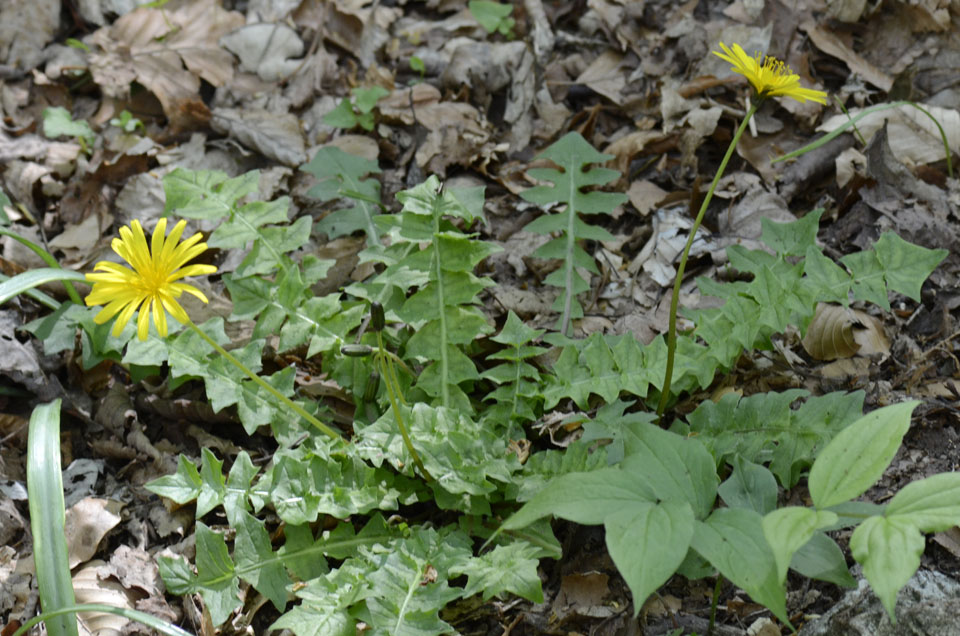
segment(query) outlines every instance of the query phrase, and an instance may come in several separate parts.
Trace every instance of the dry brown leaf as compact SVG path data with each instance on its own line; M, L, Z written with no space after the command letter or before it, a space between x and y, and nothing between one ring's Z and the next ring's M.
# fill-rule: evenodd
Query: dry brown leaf
M219 44L220 37L242 26L245 21L242 14L223 10L215 0L199 0L194 2L181 2L177 8L140 8L119 18L112 26L100 28L90 39L100 50L90 55L90 70L95 81L109 97L125 97L129 94L131 82L136 81L151 91L161 103L172 127L176 130L188 129L209 118L209 112L200 97L200 77L215 86L221 86L233 77L234 57Z
M69 564L71 568L92 558L96 552L103 537L122 520L120 515L121 503L106 499L87 497L78 502L67 510L65 516L65 531L69 557Z
M630 202L641 216L646 216L666 197L668 193L655 184L647 180L640 180L632 183L627 192Z
M876 67L850 48L834 33L812 21L808 21L799 26L809 35L811 40L816 47L827 54L841 59L853 73L860 75L863 79L884 91L889 91L893 85L893 77Z
M933 535L933 540L947 550L956 557L960 558L960 527L956 526L944 532L939 532Z
M831 304L819 303L802 342L804 348L811 357L818 360L833 360L861 355L885 354L889 353L890 343L879 321L862 311Z
M105 562L98 560L91 562L80 569L73 577L73 587L77 603L96 603L131 609L135 609L135 596L133 592L125 589L121 584L111 578L109 566ZM100 636L120 636L126 632L124 628L130 623L130 619L110 613L100 612L83 612L77 614L78 621L91 633Z
M577 79L575 83L585 85L618 105L622 105L624 100L621 93L626 84L626 76L621 67L623 63L623 56L611 49L603 53L594 60L587 69L583 71Z

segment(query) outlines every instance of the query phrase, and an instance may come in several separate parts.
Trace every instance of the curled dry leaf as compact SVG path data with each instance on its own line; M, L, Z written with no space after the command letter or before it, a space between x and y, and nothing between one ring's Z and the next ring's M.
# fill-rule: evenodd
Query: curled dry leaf
M832 304L819 303L802 342L805 351L813 358L819 360L833 360L861 355L886 354L890 349L890 343L880 322L865 312Z

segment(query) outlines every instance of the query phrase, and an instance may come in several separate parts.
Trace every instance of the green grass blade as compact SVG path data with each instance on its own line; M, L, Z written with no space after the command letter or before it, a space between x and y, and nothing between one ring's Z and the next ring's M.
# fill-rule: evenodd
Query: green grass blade
M141 623L166 636L191 636L189 633L154 616L140 611L124 608L101 604L80 604L63 607L55 611L44 612L27 622L14 632L13 636L24 636L31 627L44 620L48 621L48 631L50 619L79 612L101 612L115 614Z
M84 281L86 277L82 273L56 268L41 268L22 273L0 284L0 306L17 295L45 283L56 281ZM78 298L79 304L84 304Z
M53 310L60 308L61 303L47 294L37 289L29 289L24 292L25 295ZM2 274L0 274L0 284L10 280L10 277Z
M32 250L36 254L51 268L61 269L61 267L55 257L54 257L42 247L0 225L0 236L5 235L10 237ZM78 293L72 284L68 280L64 280L64 285L71 300L79 305L83 304L81 299Z
M30 517L34 546L34 556L42 608L48 612L75 605L64 530L65 522L64 498L62 483L60 447L60 399L34 408L29 425L27 463L27 480ZM68 614L47 620L47 632L52 636L78 636L77 620Z
M891 103L877 105L863 111L837 128L809 144L782 156L772 159L770 163L775 163L800 156L818 148L844 132L851 127L855 127L856 123L870 114L906 105L912 106L930 118L939 131L944 147L947 167L949 178L953 177L952 161L951 152L946 134L938 120L928 111L914 102L908 101L899 101Z

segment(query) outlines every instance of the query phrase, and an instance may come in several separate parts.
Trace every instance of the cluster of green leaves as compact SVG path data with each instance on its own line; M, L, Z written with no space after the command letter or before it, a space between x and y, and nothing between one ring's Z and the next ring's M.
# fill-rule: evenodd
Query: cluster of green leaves
M387 90L378 86L371 87L357 87L351 90L351 97L342 99L337 106L323 117L323 122L327 125L345 129L352 129L359 125L365 130L372 131L375 123L374 109L378 101L389 94Z
M514 7L509 3L502 3L489 0L471 0L468 4L469 11L487 32L491 34L498 32L508 39L513 39L515 35L513 29L516 20L510 16Z
M232 554L222 536L199 523L196 573L183 561L164 563L163 574L179 592L200 592L223 620L237 606L236 587L242 579L270 598L281 611L294 596L300 602L276 623L304 634L316 623L347 633L358 619L392 634L416 628L435 635L450 630L436 614L444 605L469 593L539 595L535 559L556 553L556 543L541 519L548 515L606 527L608 549L634 593L635 607L676 572L695 578L722 573L785 621L784 585L787 569L847 586L852 581L839 548L823 530L886 517L890 509L849 502L877 479L889 456L845 456L850 470L824 481L824 489L843 492L810 509L777 509L778 486L794 487L808 470L816 475L841 436L874 422L901 429L911 410L899 406L861 418L863 393L810 397L801 390L708 402L665 432L643 406L662 386L667 346L660 337L645 346L633 337L593 335L579 342L556 334L548 339L559 343L552 367L533 364L548 349L535 343L543 335L510 313L481 372L474 360L477 341L494 331L477 306L479 292L493 283L472 272L495 249L468 231L482 217L483 191L445 189L435 177L397 195L400 212L382 215L374 163L325 150L304 168L321 181L311 194L323 202L350 201L323 219L328 236L364 231L369 244L360 259L378 264L375 277L330 297L312 298L308 287L322 275L322 264L274 259L275 275L265 277L249 257L243 262L255 274L225 276L235 306L233 318L257 319L255 337L279 332L281 351L308 343L308 355L323 353L323 365L341 385L357 392L374 369L371 361L337 354L351 338L375 347L371 334L358 331L367 300L383 303L390 325L387 340L414 371L401 385L407 399L392 403L381 386L372 418L356 417L352 443L335 449L318 439L279 452L257 481L240 458L226 477L215 457L206 450L199 471L184 458L176 475L153 483L154 491L184 503L197 499L198 519L222 504L236 534ZM815 245L818 211L789 226L764 223L764 240L774 253L730 247L730 264L750 280L723 284L700 280L702 291L725 300L721 307L689 312L696 328L679 338L674 393L708 385L745 350L770 347L770 338L792 324L803 329L817 302L863 300L885 305L890 290L918 299L920 283L944 256L886 234L874 248L833 263ZM621 197L582 188L608 183L617 173L586 165L609 158L570 134L542 154L560 167L534 174L555 184L534 188L525 198L543 204L563 202L562 214L543 216L527 228L560 234L537 255L564 261L555 284L566 288L557 309L576 317L576 295L587 287L575 268L596 268L578 241L610 238L604 230L586 225L578 214L610 213ZM536 452L522 465L508 443L527 435L522 426L564 403L581 411L585 438L566 449ZM378 515L424 499L461 515L461 526L388 528ZM494 505L528 502L500 529L527 535L475 557L467 527L477 539L490 538ZM855 558L871 565L870 583L887 574L900 581L909 564L892 564L862 547ZM286 543L275 549L256 510L272 509L285 525ZM931 507L908 496L912 537L937 525L922 517ZM267 404L240 417L247 425L271 423L282 444L292 433L279 430ZM369 520L363 528L347 522L317 537L308 528L320 516ZM312 573L299 571L293 557L306 551L341 561L336 568L322 560ZM396 423L402 420L431 480L421 480ZM852 473L874 476L856 492L841 482ZM473 571L466 588L450 586L446 579ZM277 387L293 395L292 378L273 376ZM224 392L257 399L253 386ZM887 521L870 521L859 526L885 532ZM487 566L506 562L510 581ZM247 345L251 367L261 343ZM452 545L442 558L429 546ZM339 532L350 538L349 549L336 542ZM188 370L204 379L211 373L195 366ZM427 563L437 571L424 587ZM200 533L210 554L200 559ZM323 332L321 318L337 322ZM727 507L715 507L718 493Z
M701 439L666 431L648 422L634 422L624 436L625 456L618 466L581 473L569 473L550 482L501 527L515 530L549 514L584 524L604 524L608 551L632 590L636 612L646 598L676 572L695 579L719 572L788 624L784 585L788 568L810 577L853 587L841 550L824 531L857 526L851 538L851 551L892 618L897 592L918 569L925 542L921 533L941 531L960 522L960 473L943 473L906 486L884 507L853 501L879 479L899 448L917 401L881 408L848 424L820 451L810 470L808 485L814 506L777 508L778 488L772 472L734 451L730 476L719 486L712 452ZM832 393L793 412L794 417L810 406L821 413L839 410L845 415L860 409L838 404L847 397ZM743 445L761 449L770 439L763 428L740 430ZM787 446L807 436L808 432L780 432L777 436ZM715 495L719 494L727 507L715 508ZM787 405L795 394L778 399Z
M226 344L229 321L255 320L252 338L231 353L249 368L261 372L266 340L307 357L352 397L358 406L349 443L327 439L301 427L276 399L225 361L193 330L131 342L132 325L114 340L107 325L93 326L91 310L70 304L30 327L52 350L68 349L78 324L97 347L131 367L159 374L168 362L170 389L191 379L202 379L214 410L232 408L248 433L268 425L280 447L261 472L244 452L228 468L207 448L197 462L182 456L176 473L151 483L151 490L185 505L196 501L197 560L161 558L161 571L169 591L201 594L216 625L240 607L240 586L252 586L283 613L274 626L302 634L352 634L360 620L378 634L441 634L453 631L438 615L443 607L465 596L515 594L539 602L538 559L561 553L546 516L605 526L608 549L634 594L635 609L675 572L694 579L722 573L785 621L784 585L787 569L844 585L852 582L841 552L825 531L855 525L853 553L889 609L897 590L916 567L923 533L960 521L960 489L951 474L904 488L886 507L851 502L879 477L905 432L913 403L862 415L862 392L811 397L801 390L708 402L664 431L649 410L662 386L667 348L661 337L645 345L630 335L569 339L564 332L581 310L575 297L589 286L578 271L597 272L582 242L610 238L606 230L586 224L580 214L610 214L624 196L592 190L619 175L587 165L608 159L572 133L542 153L558 167L530 173L553 184L533 188L524 197L545 206L559 201L562 211L533 221L528 230L557 234L537 255L563 261L551 284L564 288L557 305L562 333L544 334L510 313L498 333L479 307L480 293L494 282L475 273L478 264L497 249L475 233L483 217L483 189L444 188L436 177L397 195L398 213L382 214L376 164L328 148L302 168L320 180L310 195L333 208L315 228L331 237L362 231L368 240L360 261L375 264L376 274L337 293L317 297L311 290L331 264L300 253L314 227L306 215L290 223L288 200L257 201L258 176L175 170L164 179L168 211L218 225L207 242L213 247L246 251L241 262L222 276L233 302L233 314L199 325L216 342ZM708 386L745 351L770 346L770 338L792 324L803 330L817 302L863 300L886 306L889 290L919 299L920 285L944 255L884 234L873 248L833 263L815 246L818 212L790 225L765 224L763 238L773 253L730 248L730 264L749 280L722 284L700 279L702 292L725 300L721 307L689 312L696 328L680 336L672 394ZM583 426L583 438L564 449L530 449L528 424L559 408ZM794 487L808 472L813 508L776 508L779 488ZM265 377L275 389L322 416L321 406L298 395L292 366ZM383 517L429 503L439 510L429 526L386 522ZM396 360L402 371L387 387L375 360ZM363 319L374 301L385 309L385 323L367 330ZM206 525L222 506L228 527ZM499 531L499 520L525 502ZM450 583L465 574L466 585Z

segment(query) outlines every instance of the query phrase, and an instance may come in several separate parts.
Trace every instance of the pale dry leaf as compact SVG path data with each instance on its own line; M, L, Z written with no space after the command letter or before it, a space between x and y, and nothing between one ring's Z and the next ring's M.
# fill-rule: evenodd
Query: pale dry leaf
M828 15L832 18L845 23L856 23L860 18L866 7L866 0L827 0L828 10Z
M808 21L799 26L809 35L814 45L820 50L827 54L840 59L847 65L851 72L855 73L870 83L884 91L889 91L893 85L893 77L875 66L853 50L837 35L823 26L813 21Z
M302 61L295 59L303 55L304 49L303 42L295 31L286 25L277 23L258 23L245 26L222 37L219 42L240 59L242 70L256 74L265 81L275 81L287 78L298 69Z
M89 56L91 74L95 81L109 97L127 97L132 81L140 83L157 97L174 129L184 129L210 116L199 94L201 77L214 86L223 86L233 75L234 57L219 44L220 37L242 26L245 22L242 14L225 10L214 0L199 0L194 2L182 2L174 8L140 8L119 18L113 25L99 29L90 39L98 49Z
M244 145L271 159L290 166L298 166L306 161L306 146L303 132L298 118L292 113L274 113L260 109L248 109L216 108L212 114L211 126L218 132L232 136Z
M833 304L819 303L802 342L805 351L814 359L827 361L859 355L888 354L891 345L879 321L862 311Z
M33 69L43 60L43 48L52 41L60 25L61 2L57 0L0 0L0 59L6 65L22 70Z
M96 603L131 609L135 609L135 595L110 577L110 568L104 561L96 560L85 565L73 575L73 587L77 604L88 603ZM97 636L122 636L125 632L124 628L130 623L129 619L114 614L102 612L83 612L77 614L77 618L84 627Z
M960 558L960 527L956 526L946 531L935 533L932 538L936 542L956 557Z
M836 305L824 303L819 303L802 342L805 351L813 358L819 360L834 360L840 358L849 358L857 354L859 346L853 337L852 318L849 309Z
M746 632L747 636L781 636L781 630L769 617L761 617L756 620L748 627Z
M144 550L126 545L119 545L111 557L107 570L111 575L116 577L125 588L136 587L151 596L162 596L163 589L157 564L152 555Z
M624 102L622 91L626 85L626 75L621 68L624 60L622 55L612 50L607 50L595 59L580 75L575 81L579 84L585 85L601 95L606 97L619 106Z
M860 150L851 147L843 151L836 157L835 162L837 185L842 188L847 185L850 181L858 172L862 174L866 165L866 158Z
M91 559L98 549L100 542L106 534L121 522L122 518L119 513L122 507L121 503L107 499L88 497L81 500L67 510L65 517L65 530L70 566L72 568Z

